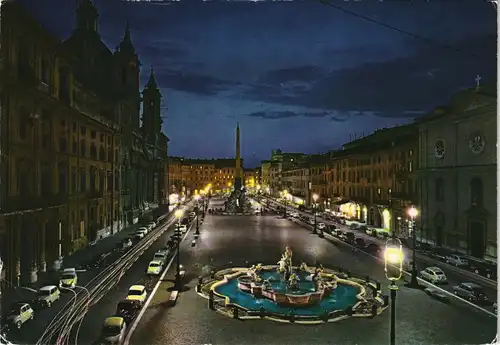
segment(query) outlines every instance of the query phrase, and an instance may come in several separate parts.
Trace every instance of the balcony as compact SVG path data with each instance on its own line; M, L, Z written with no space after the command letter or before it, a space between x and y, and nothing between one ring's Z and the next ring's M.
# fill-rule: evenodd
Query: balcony
M4 200L2 210L1 208L2 213L5 213L33 211L39 210L47 208L61 206L67 203L69 197L65 194L58 194L54 195L47 196L41 197L42 196L23 197L10 197Z

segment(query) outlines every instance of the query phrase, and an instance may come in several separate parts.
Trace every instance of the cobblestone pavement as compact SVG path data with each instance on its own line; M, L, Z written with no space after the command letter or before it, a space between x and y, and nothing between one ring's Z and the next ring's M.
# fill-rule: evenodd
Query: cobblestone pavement
M202 228L199 244L195 248L187 247L182 253L182 262L190 273L186 291L182 292L175 307L170 307L158 301L147 309L131 339L132 345L153 344L191 345L196 344L356 344L369 344L378 345L389 342L389 309L374 319L350 319L334 323L312 326L278 323L266 320L238 321L209 310L206 301L194 291L200 268L207 264L224 265L232 261L235 265L246 260L276 264L285 246L289 245L293 249L295 262L305 261L313 264L317 261L338 266L369 275L383 283L384 294L388 294L382 266L372 258L326 239L322 239L294 223L276 216L207 216ZM397 343L406 345L419 344L478 344L491 342L496 333L496 319L460 302L445 304L428 296L422 291L408 289L401 285L397 300Z

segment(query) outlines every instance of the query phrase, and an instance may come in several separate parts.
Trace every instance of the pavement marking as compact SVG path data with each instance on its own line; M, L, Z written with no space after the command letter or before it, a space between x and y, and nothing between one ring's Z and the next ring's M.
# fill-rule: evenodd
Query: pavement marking
M497 318L497 315L481 307L458 296L448 291L443 289L440 287L418 277L416 278L422 283L438 290L452 297L464 302L489 315ZM342 241L333 236L327 232L324 232L324 234L341 243L345 245L355 249L362 253L375 259L381 263L382 260L370 254L365 252L350 244ZM301 221L297 220L291 220L295 223L299 225L308 230L308 228L312 226ZM411 273L404 270L402 272L411 277Z
M151 303L157 291L161 285L172 264L178 253L176 251L169 262L166 267L152 291L147 300L136 319L135 319L128 332L123 345L129 345L132 336L134 332L138 326L140 321L144 315L147 309ZM195 224L192 222L188 230L182 239L181 244L185 240Z

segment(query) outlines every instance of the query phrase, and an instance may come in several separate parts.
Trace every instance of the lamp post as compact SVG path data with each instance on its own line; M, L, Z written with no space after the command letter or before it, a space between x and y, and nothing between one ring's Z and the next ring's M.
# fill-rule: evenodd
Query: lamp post
M177 241L176 242L176 249L177 253L176 258L176 265L175 286L176 290L180 291L181 287L181 277L180 252L180 248L181 236L182 236L180 228L181 220L183 216L184 212L182 209L179 209L175 211L175 216L177 220L176 229L176 233L175 231Z
M319 197L318 194L314 194L312 195L313 201L313 206L314 218L314 222L313 233L316 234L317 234L317 201Z
M270 192L270 188L268 187L266 187L266 189L267 197L266 195L267 201L267 208L269 208L269 204Z
M284 207L285 205L284 210L284 218L288 217L287 216L287 207L288 195L288 191L285 189L283 192L284 200L285 198Z
M396 345L395 334L396 295L398 288L396 281L400 280L402 275L403 251L401 241L395 237L387 240L384 256L385 266L385 274L387 278L391 283L389 286L391 301L391 311L390 334L390 345Z
M197 203L196 206L196 230L195 235L199 235L200 234L199 229L199 204L200 196L196 194L194 198Z
M408 211L408 216L409 214L411 221L412 247L412 266L411 279L408 285L406 286L413 288L420 288L417 277L416 252L416 236L415 232L416 228L415 223L415 219L418 215L418 211L416 207L412 206L411 206Z

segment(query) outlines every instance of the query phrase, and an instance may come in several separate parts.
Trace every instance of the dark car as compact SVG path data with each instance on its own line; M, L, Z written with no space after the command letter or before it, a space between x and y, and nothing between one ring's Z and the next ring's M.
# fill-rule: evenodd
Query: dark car
M480 275L489 279L493 279L495 280L497 276L497 267L494 263L490 263L485 261L468 258L469 267L468 267L470 271L474 272L476 274Z
M354 245L355 243L356 238L354 233L352 232L346 232L345 234L346 238L346 242Z
M429 253L430 256L435 259L442 261L446 261L448 256L452 255L451 251L445 248L439 247L434 247Z
M454 294L471 302L484 303L488 301L488 299L482 287L474 283L470 282L463 282L458 285L453 287Z
M365 239L360 238L356 238L355 241L355 246L360 249L364 249L366 248L366 244L364 240Z
M119 316L123 318L127 324L130 324L130 320L131 322L138 314L141 308L138 302L139 301L129 300L124 300L120 302L119 302L116 309L116 316Z
M366 246L365 250L367 253L376 257L381 257L382 253L382 249L378 244L374 243L370 243Z

